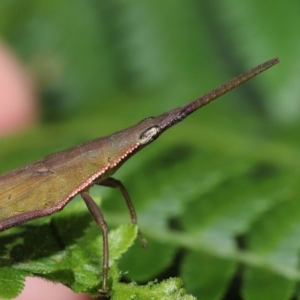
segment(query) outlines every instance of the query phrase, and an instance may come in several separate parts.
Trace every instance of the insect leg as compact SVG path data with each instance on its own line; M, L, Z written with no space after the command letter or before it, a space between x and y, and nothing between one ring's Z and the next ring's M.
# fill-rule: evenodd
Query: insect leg
M130 197L125 187L122 183L122 182L114 178L110 177L104 180L99 182L98 184L96 181L96 184L108 187L115 188L119 188L126 202L131 218L131 220L133 224L137 224L137 215ZM138 232L141 242L143 248L147 248L147 242L145 238L143 236L140 230L138 230Z
M102 290L99 292L106 293L107 291L107 283L108 275L109 263L108 234L107 225L105 221L104 217L101 211L98 206L88 193L88 191L84 191L80 193L83 200L85 201L86 205L95 221L100 228L101 228L103 240L103 250L102 271Z

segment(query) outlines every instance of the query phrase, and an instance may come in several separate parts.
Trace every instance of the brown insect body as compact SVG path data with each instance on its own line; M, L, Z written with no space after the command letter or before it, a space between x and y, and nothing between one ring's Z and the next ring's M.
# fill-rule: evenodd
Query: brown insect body
M141 140L141 135L150 128L159 128L156 124L158 118L148 118L129 128L108 136L93 140L75 147L49 155L42 159L28 164L0 176L0 189L1 193L0 210L0 231L36 218L51 214L61 209L75 196L84 189L94 184L96 179L98 183L111 176L122 164L127 159L145 145L146 137ZM32 209L28 212L30 206Z
M95 184L103 185L120 189L127 203L131 216L132 222L136 224L136 215L128 193L122 183L112 178L111 175L132 155L154 140L163 132L199 108L215 99L244 82L277 63L280 61L276 58L244 73L209 93L181 108L174 109L159 116L145 119L133 126L108 136L97 139L63 151L58 152L14 170L0 176L0 232L14 226L30 220L54 213L60 210L77 194L81 195L97 224L101 227L103 234L103 275L102 290L107 291L108 263L108 253L107 230L102 213L88 194L89 187Z

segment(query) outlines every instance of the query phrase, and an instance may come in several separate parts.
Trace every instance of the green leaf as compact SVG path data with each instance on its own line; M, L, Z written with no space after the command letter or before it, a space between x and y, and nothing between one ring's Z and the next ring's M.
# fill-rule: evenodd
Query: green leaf
M192 300L197 298L190 295L186 294L186 291L182 287L182 281L177 278L173 278L160 282L162 283L150 282L144 286L138 286L133 283L128 285L120 283L116 284L117 289L114 293L112 299L113 300L133 299L138 300L148 299L159 300Z
M237 270L238 264L234 261L221 259L205 253L190 251L185 257L182 263L181 272L183 281L186 282L186 289L195 295L201 295L201 299L221 299L226 292Z
M22 290L24 286L24 282L26 274L26 272L21 272L12 268L3 266L4 267L0 267L0 295L1 299L5 300L6 299L11 299L17 297L18 295Z
M151 278L155 278L157 274L172 266L173 261L177 251L177 247L174 246L167 243L157 242L151 239L147 239L148 245L146 249L142 249L138 240L133 247L123 256L118 265L121 270L125 273L125 277L129 280L132 278L139 282L147 282Z
M294 280L287 280L298 268L298 256L300 245L298 237L300 228L298 204L297 201L291 200L276 207L271 214L267 214L267 218L262 219L257 222L251 231L248 236L249 249L257 255L263 256L266 270L260 270L252 268L248 269L245 273L244 293L247 299L271 299L276 296L282 299L290 299L294 292L296 284ZM256 292L260 285L264 285L263 292L258 293ZM279 276L273 273L274 269L287 276ZM276 235L273 233L276 229Z
M244 277L243 294L245 299L254 300L258 300L262 299L267 300L276 298L281 299L291 299L296 289L296 283L293 281L278 275L266 270L259 270L250 268L245 271Z
M47 225L28 228L31 229L23 233L9 236L0 245L6 245L6 254L0 263L0 279L5 279L4 283L14 279L17 280L8 286L12 288L11 296L7 292L7 286L1 282L0 289L0 297L14 297L21 291L26 276L39 276L48 280L56 282L60 282L71 288L76 292L84 292L97 296L101 281L101 273L102 239L98 228L94 224L85 230L84 235L71 243L69 234L71 231L68 227L56 230L52 227ZM110 255L110 266L112 266L132 244L137 234L137 228L133 225L124 225L109 233ZM113 281L120 280L118 275ZM35 247L38 241L39 247ZM8 266L13 267L8 270Z

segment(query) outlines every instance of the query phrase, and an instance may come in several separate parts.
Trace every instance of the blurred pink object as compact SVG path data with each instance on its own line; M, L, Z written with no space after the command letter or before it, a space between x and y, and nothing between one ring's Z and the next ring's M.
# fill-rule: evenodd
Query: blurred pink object
M37 120L38 116L38 102L36 93L33 82L29 75L21 65L17 58L5 47L3 43L0 43L0 136L7 135L13 132L19 131L29 126Z
M90 300L91 298L85 295L81 294L77 294L73 293L70 289L66 287L61 284L56 284L37 278L26 278L26 287L23 291L21 295L14 300L54 300L52 299L59 300Z

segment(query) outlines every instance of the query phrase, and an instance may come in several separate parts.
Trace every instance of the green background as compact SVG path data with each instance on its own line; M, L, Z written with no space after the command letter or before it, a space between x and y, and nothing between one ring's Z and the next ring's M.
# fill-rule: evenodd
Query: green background
M148 116L153 116L187 103L244 71L276 56L280 58L280 64L196 113L161 137L153 144L127 162L115 176L126 185L138 212L140 228L149 241L149 250L143 251L137 242L118 262L119 269L127 273L124 279L144 284L151 280L180 277L187 292L200 299L300 299L297 282L300 277L299 267L300 205L299 201L300 91L299 79L300 61L299 16L300 6L298 2L217 0L114 1L67 1L1 0L0 5L0 28L2 38L34 75L38 87L42 113L41 121L32 129L16 136L0 140L1 173L51 153L127 127ZM129 222L129 217L119 192L95 188L92 195L102 198L102 206L110 228ZM58 281L65 275L55 277L55 268L49 269L48 261L43 261L45 269L38 274L36 264L37 254L33 259L11 276L20 276L20 280L31 272ZM68 205L58 218L68 218L76 231L77 204L81 212L80 217L90 219L84 205L80 202ZM65 283L77 291L91 292L95 283L88 280L86 285L66 279ZM0 239L0 254L5 253L2 265L7 267L5 241ZM81 241L87 238L82 231ZM79 248L73 240L72 247Z

